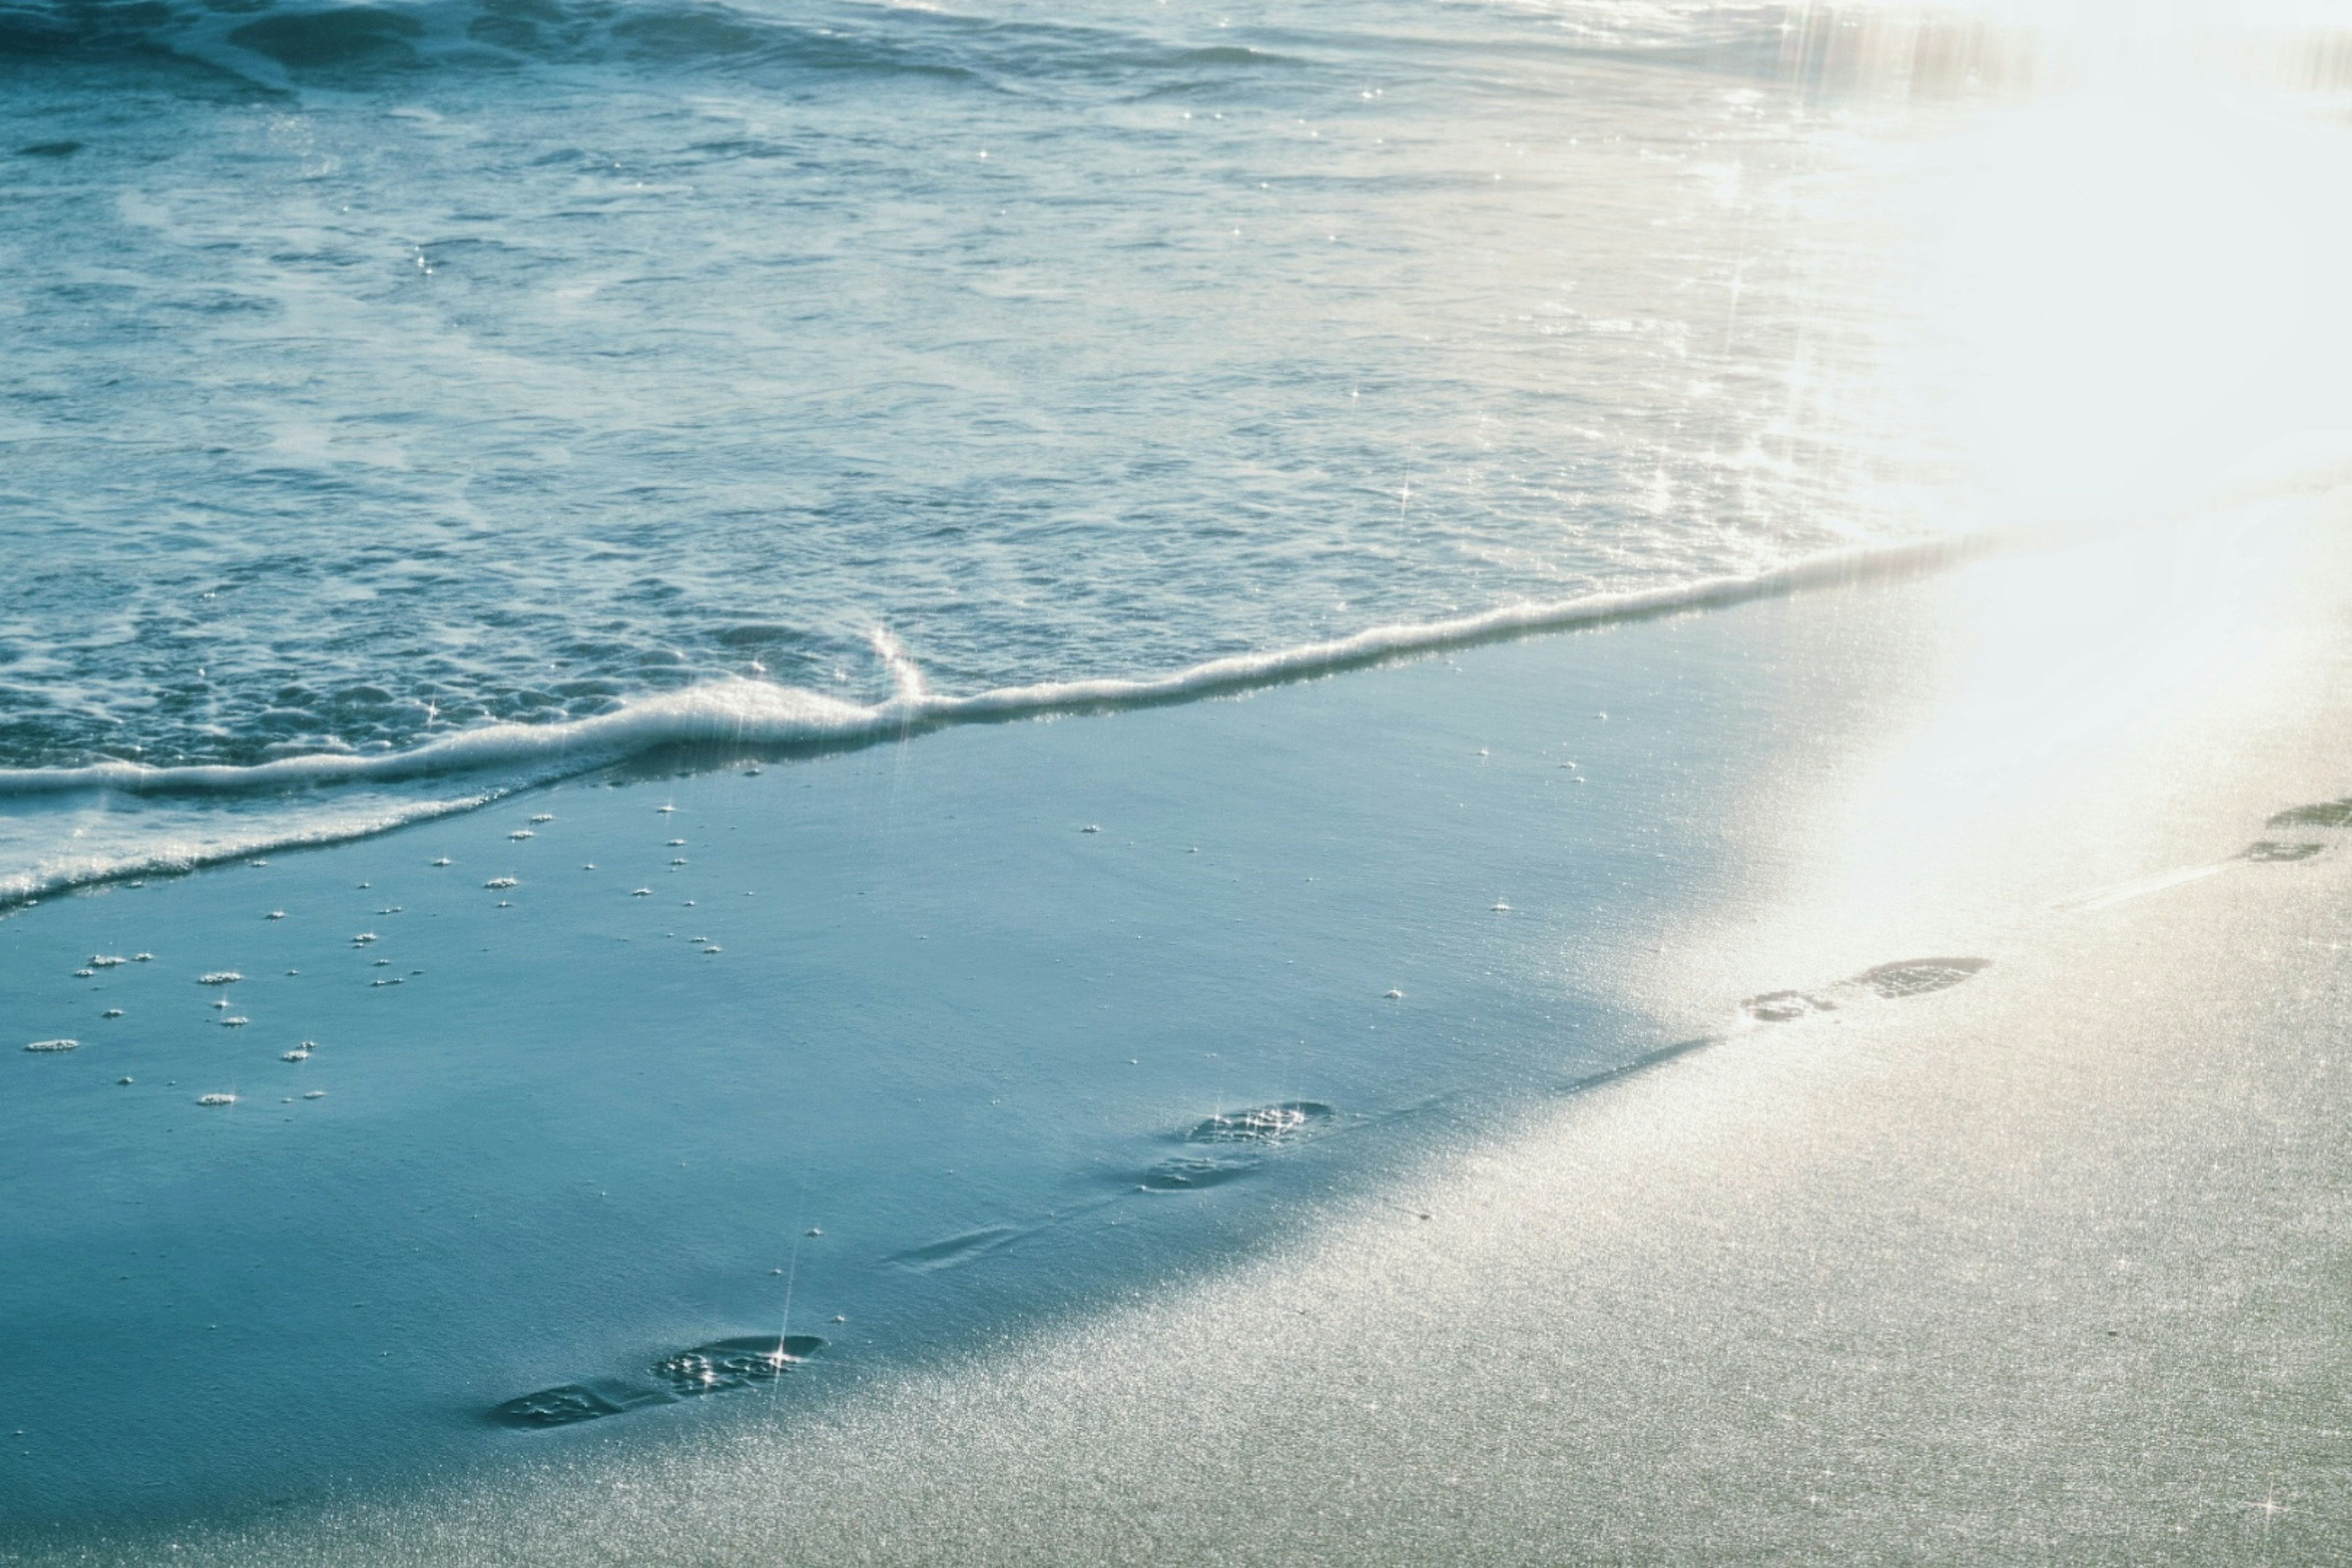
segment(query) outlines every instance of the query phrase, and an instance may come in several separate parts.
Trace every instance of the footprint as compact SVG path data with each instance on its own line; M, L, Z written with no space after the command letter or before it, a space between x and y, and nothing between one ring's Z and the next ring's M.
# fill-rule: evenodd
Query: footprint
M2273 829L2293 826L2312 826L2338 828L2352 825L2352 796L2340 799L2296 806L2277 813L2266 820L2265 826Z
M1188 1142L1275 1142L1307 1131L1329 1120L1334 1113L1328 1105L1309 1101L1290 1101L1215 1115L1201 1121L1184 1135Z
M2298 861L2309 858L2321 853L2325 847L2321 843L2303 841L2283 842L2265 839L2254 842L2241 853L2240 858L2253 862L2268 863Z
M613 1382L597 1384L573 1384L543 1390L504 1402L488 1412L489 1419L496 1424L526 1429L552 1427L601 1418L647 1405L673 1403L674 1397L662 1390L638 1388Z
M1897 999L1928 994L1959 984L1989 966L1990 960L1963 957L1950 958L1939 957L1906 961L1876 966L1855 977L1853 983L1868 988L1883 998Z
M525 1429L554 1427L615 1415L632 1410L677 1403L682 1398L732 1390L772 1380L793 1369L824 1346L826 1341L813 1335L761 1335L715 1342L662 1358L649 1369L656 1383L652 1386L620 1379L602 1379L551 1387L504 1402L487 1413L493 1424Z
M1835 1010L1835 1003L1800 991L1783 990L1764 994L1746 999L1741 1005L1742 1009L1751 1017L1760 1022L1776 1023L1791 1021L1817 1013Z
M1961 984L1990 965L1990 960L1969 957L1931 957L1880 964L1831 988L1832 994L1859 987L1885 999L1898 999L1925 994ZM1745 999L1740 1007L1752 1020L1770 1024L1790 1022L1838 1009L1839 1003L1829 996L1791 989L1766 993Z
M803 1335L768 1336L729 1339L673 1354L656 1363L652 1370L674 1395L689 1396L727 1391L776 1379L792 1370L826 1343L819 1337Z
M1268 1151L1307 1135L1334 1117L1332 1108L1318 1101L1282 1102L1217 1114L1195 1124L1181 1135L1185 1144L1242 1145L1228 1152L1181 1155L1166 1160L1135 1178L1141 1190L1156 1192L1191 1191L1216 1186L1247 1176L1263 1167Z

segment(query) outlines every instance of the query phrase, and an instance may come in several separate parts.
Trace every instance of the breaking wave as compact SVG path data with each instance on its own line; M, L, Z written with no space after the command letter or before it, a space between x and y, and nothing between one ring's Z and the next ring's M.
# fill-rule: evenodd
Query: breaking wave
M21 808L68 809L95 796L123 795L288 805L242 822L205 820L198 832L142 833L141 845L79 852L0 875L0 900L18 901L74 885L159 870L176 870L271 849L356 838L483 805L518 790L662 751L721 748L738 754L845 749L949 726L1171 704L1304 679L1475 643L1732 605L1833 584L1931 570L1993 546L1988 535L1835 552L1765 573L1649 590L1510 605L1453 619L1372 627L1341 638L1213 659L1155 677L1049 681L954 696L930 691L919 664L887 629L876 632L873 644L898 689L887 700L863 704L787 685L733 678L636 700L611 713L556 724L489 724L396 753L298 755L251 765L211 764L156 767L118 761L67 768L0 768L0 795ZM381 789L424 781L441 785L433 800L391 799Z

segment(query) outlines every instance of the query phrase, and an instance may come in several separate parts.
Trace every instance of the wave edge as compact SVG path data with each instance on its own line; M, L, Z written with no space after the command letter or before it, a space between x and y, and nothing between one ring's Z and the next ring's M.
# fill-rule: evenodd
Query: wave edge
M1291 682L1450 648L1525 636L1728 605L1841 583L1936 569L1995 547L1988 535L1838 551L1752 575L1716 577L1674 586L1512 604L1440 621L1382 625L1337 638L1214 658L1155 677L1106 677L1002 687L960 696L930 692L913 659L887 631L876 634L899 690L885 702L864 704L792 686L734 678L632 701L614 712L553 724L499 723L465 731L404 751L373 754L314 753L249 764L204 763L155 767L122 760L60 768L0 768L0 797L93 792L131 794L246 794L354 783L390 783L552 763L563 777L651 751L709 743L782 746L864 741L919 728L1164 704Z
M198 855L173 852L0 873L0 903L24 903L75 887L150 873L184 871L265 851L349 841L487 804L521 790L663 752L714 746L755 750L850 748L945 727L1175 704L1314 679L1477 644L1717 608L1814 588L1935 571L2001 547L2001 537L1982 533L1837 551L1748 576L1721 576L1674 586L1512 604L1446 620L1372 626L1343 637L1210 659L1160 676L1051 681L953 696L930 692L915 660L886 629L875 632L876 647L892 671L898 694L879 703L862 704L797 687L732 679L635 701L614 712L554 725L496 724L459 732L404 752L362 755L341 752L284 758L260 763L152 766L118 761L66 768L0 768L0 799L47 805L79 795L241 797L436 779L464 781L465 799L416 804L363 823L257 833Z

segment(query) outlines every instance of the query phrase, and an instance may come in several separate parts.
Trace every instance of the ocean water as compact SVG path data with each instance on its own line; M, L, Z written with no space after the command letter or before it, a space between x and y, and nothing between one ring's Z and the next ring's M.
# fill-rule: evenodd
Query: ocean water
M538 727L519 755L573 747L558 726L662 705L788 729L922 686L948 697L1087 679L1159 679L1195 665L1521 606L1754 575L1837 549L1957 526L1906 500L1867 396L1885 324L1853 122L1897 112L1846 81L1841 18L1709 6L601 5L14 6L0 15L0 253L9 353L0 373L1 507L0 784L16 801L95 781L91 764L247 769L291 757L395 758L496 723ZM480 792L444 786L363 800L220 801L193 816L84 792L9 832L0 887L16 891L367 826ZM286 781L215 773L200 780L216 798Z
M1692 4L637 5L590 0L317 5L0 5L0 997L18 1030L0 1108L7 1430L0 1517L37 1532L158 1529L693 1432L1061 1316L1296 1234L1315 1210L1485 1117L1681 1043L1611 976L1739 873L1711 857L1780 731L1752 722L1808 684L1697 616L1649 641L1468 645L1740 604L1868 571L1914 571L2040 529L2135 527L2204 503L2342 478L2343 257L2344 52L2311 31L2176 49L2019 16Z

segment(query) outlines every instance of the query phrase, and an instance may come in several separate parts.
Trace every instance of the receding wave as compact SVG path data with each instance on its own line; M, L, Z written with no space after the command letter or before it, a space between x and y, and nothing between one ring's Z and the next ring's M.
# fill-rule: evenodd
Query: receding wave
M1305 29L1261 21L1255 45L1192 46L1134 26L995 16L945 8L825 0L779 11L714 0L248 0L92 5L68 0L0 0L0 57L132 57L166 50L275 89L395 79L423 70L504 69L524 64L919 78L1003 84L1054 78L1108 80L1225 79L1239 72L1305 66L1372 44L1386 57L1463 50L1461 36L1412 24L1362 35L1335 17ZM1689 8L1598 6L1548 16L1548 26L1509 32L1509 54L1618 58L1831 89L1852 89L1892 69L1913 89L1991 85L2047 70L2026 30L1894 8L1765 5ZM1527 8L1501 0L1490 8L1506 15Z
M424 69L496 69L523 64L695 68L997 80L1055 75L1096 76L1231 70L1299 62L1249 47L1182 48L1135 33L1086 25L1005 19L940 10L835 3L799 7L788 15L705 0L410 0L395 4L241 3L201 6L159 3L106 7L0 1L0 54L80 57L168 50L272 87L394 78Z
M876 649L898 689L889 700L864 704L788 685L731 679L636 700L616 711L562 723L486 725L397 753L299 755L251 765L209 764L156 767L118 761L64 768L0 768L0 795L26 809L99 795L250 801L328 795L331 805L110 853L85 853L0 876L0 900L20 900L70 886L161 869L175 870L277 848L364 837L651 752L710 747L764 752L854 747L947 726L1176 703L1304 679L1480 642L1732 605L1817 586L1932 569L1991 547L1982 535L1834 552L1755 575L1714 578L1671 587L1508 605L1454 619L1371 627L1345 637L1212 659L1156 677L1049 681L954 696L931 692L915 658L886 630L875 634ZM435 781L446 798L350 805L341 790Z

